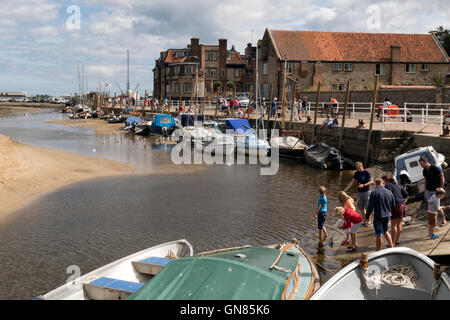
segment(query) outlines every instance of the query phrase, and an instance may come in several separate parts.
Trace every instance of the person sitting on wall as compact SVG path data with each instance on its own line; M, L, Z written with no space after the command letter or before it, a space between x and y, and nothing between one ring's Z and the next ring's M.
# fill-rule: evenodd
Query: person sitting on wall
M323 121L321 128L322 128L329 125L331 122L332 124L332 121L328 115L327 114L327 118Z
M339 124L338 120L336 119L338 118L334 118L332 122L327 125L328 129L330 129L334 126Z

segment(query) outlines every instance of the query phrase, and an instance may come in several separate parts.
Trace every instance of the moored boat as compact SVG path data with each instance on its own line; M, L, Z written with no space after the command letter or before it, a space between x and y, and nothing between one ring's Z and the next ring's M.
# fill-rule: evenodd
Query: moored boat
M292 158L296 159L304 157L304 152L308 147L304 142L304 141L298 138L291 136L283 136L281 137L272 137L270 141L271 148L278 148L279 152L279 155L283 157Z
M310 300L427 300L431 299L450 300L450 277L445 273L440 271L439 267L428 257L414 250L407 248L392 248L373 253L362 257L361 261L356 261L343 268L330 279L312 296Z
M299 300L308 299L319 286L318 274L312 261L303 252L294 241L293 242L279 246L246 246L235 248L217 250L200 254L194 257L188 257L171 262L147 284L128 298L130 300L268 300Z
M152 247L111 263L65 284L38 298L44 300L120 300L124 299L142 287L170 261L184 257L193 255L193 249L189 242L185 240L179 240Z

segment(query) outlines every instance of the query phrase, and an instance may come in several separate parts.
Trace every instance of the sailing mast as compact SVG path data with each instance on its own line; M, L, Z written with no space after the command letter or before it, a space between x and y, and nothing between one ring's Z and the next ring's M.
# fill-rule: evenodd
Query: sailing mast
M130 72L129 55L129 48L127 51L127 102L128 100L127 104L128 108L130 105Z

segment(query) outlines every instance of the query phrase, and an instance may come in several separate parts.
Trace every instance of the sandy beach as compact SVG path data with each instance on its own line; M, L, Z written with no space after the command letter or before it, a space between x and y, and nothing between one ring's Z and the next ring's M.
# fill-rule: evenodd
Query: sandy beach
M126 174L134 171L134 167L125 163L121 163L109 160L86 157L70 153L25 145L14 141L0 134L0 204L0 221L10 212L19 208L29 201L38 196L55 190L72 183L90 179Z

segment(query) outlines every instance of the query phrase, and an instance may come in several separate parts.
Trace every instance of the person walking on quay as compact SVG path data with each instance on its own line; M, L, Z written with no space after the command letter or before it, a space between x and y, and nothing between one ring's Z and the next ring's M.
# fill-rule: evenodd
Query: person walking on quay
M371 192L370 189L370 185L374 183L373 179L369 171L364 169L362 162L356 162L355 165L357 170L354 175L354 177L344 190L346 193L353 185L355 182L357 185L357 195L358 199L357 204L357 208L364 217L365 217L368 206L370 196ZM368 226L371 224L371 220L363 224L364 226Z
M396 246L400 245L400 235L402 231L402 222L406 215L406 203L408 196L408 192L399 186L393 177L383 176L382 178L385 184L386 189L390 190L394 197L395 202L395 206L392 211L391 222L391 234L392 240L395 245Z
M439 236L435 234L434 229L436 227L437 221L437 215L440 214L444 214L444 210L445 208L440 206L440 201L444 198L446 194L445 190L441 188L437 188L435 192L429 199L428 204L428 209L427 209L429 224L428 222L429 228L429 235L428 235L430 239L435 239L439 238Z
M340 219L344 220L344 224L340 228L345 230L349 229L348 235L349 233L351 236L351 245L349 248L348 252L354 252L358 249L357 238L357 233L362 223L363 219L358 213L353 210L349 208L345 209L342 207L336 207L335 210L335 216Z
M307 117L307 102L308 98L305 96L301 102L301 116L299 117Z
M445 178L443 173L441 169L435 165L431 165L427 157L423 156L419 158L419 163L423 169L424 183L425 192L424 195L424 199L428 202L431 197L436 194L436 188L443 188L445 183ZM440 214L442 217L442 222L440 226L443 227L447 225L448 223L445 217L444 210Z
M277 107L277 97L275 97L272 102L271 107L270 117L274 117L276 115Z
M389 249L394 247L390 233L388 231L388 226L392 211L395 207L395 200L392 192L385 188L384 181L379 177L376 181L376 189L371 192L366 216L364 222L368 221L373 211L374 213L373 226L374 226L376 237L376 251L382 250L383 240L383 235L387 241Z
M346 209L350 209L354 211L356 211L356 209L353 198L350 197L346 192L342 191L338 193L338 197L340 204L340 206L344 208L344 210ZM345 240L340 244L342 245L349 245L350 243L350 232L346 232L346 236Z
M319 246L323 246L324 241L327 239L328 235L326 228L324 225L327 217L327 206L326 187L322 186L318 188L319 193L318 208L312 218L315 219L317 218L318 222L319 238ZM324 235L323 239L322 235Z

